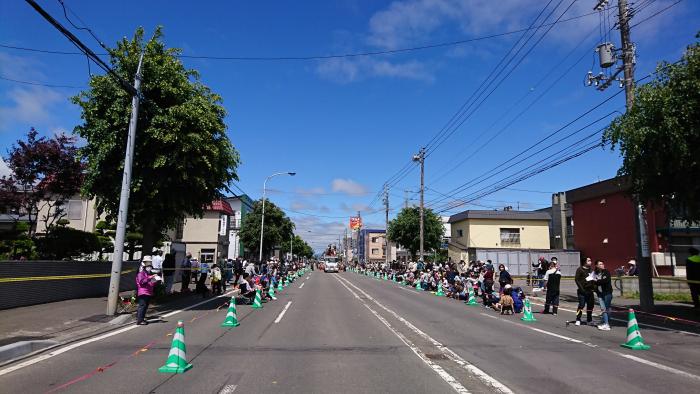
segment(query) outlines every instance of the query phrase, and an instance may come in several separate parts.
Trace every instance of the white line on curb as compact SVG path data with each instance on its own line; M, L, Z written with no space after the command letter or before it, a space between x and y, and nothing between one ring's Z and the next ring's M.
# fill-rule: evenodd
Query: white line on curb
M278 316L274 321L275 324L279 323L290 306L292 302L293 301L288 301L287 303L281 312Z
M551 332L522 324L517 323L509 320L499 319L498 317L484 313L481 313L481 315L494 319L508 323L513 324L517 326L529 329L536 332L555 337L571 342L575 343L582 344L589 347L595 348L599 347L597 345L589 343L573 338Z
M69 345L55 350L45 354L40 355L4 369L0 370L0 376L10 373L34 364L51 358L87 344L98 341L129 331L138 327L135 325L130 325L114 331L78 342ZM208 299L182 309L176 310L163 315L161 317L169 317L174 315L194 308L205 303L210 302L215 299ZM224 294L220 297L226 296L234 292L233 290Z
M445 371L442 367L434 363L416 346L401 333L398 330L394 329L388 321L373 309L342 281L338 279L340 283L376 317L396 336L427 365L435 372L458 393L463 393L467 394L470 392L451 375Z
M305 283L306 282L302 283L299 287L300 289L303 288L303 287Z
M346 279L340 278L351 286L355 288L367 298L386 311L400 321L415 333L431 343L435 346L448 358L477 377L483 383L495 391L503 393L512 393L514 392L502 383L475 366L468 362L448 348L424 332L402 317L373 298L365 292Z

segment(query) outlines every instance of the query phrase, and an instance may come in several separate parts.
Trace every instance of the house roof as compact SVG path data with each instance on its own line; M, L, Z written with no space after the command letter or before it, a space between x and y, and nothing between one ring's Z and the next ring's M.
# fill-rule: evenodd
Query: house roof
M224 200L216 200L206 207L206 210L208 210L220 212L232 216L235 214L232 208L228 202Z
M567 191L566 192L566 197L567 203L574 203L604 196L628 191L631 185L629 179L625 177L616 177L591 184Z
M506 211L484 210L469 210L453 215L449 218L449 223L453 223L469 219L483 219L506 220L551 220L550 214L546 212L530 211Z

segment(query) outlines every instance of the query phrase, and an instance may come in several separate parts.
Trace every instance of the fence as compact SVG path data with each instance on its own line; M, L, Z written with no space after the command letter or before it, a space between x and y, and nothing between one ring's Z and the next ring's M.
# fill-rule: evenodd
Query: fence
M33 305L78 298L97 297L106 296L109 288L111 262L67 261L0 261L0 310L23 306ZM123 263L120 291L129 291L135 289L135 279L139 266L138 262L129 261Z
M470 249L470 258L483 261L491 260L496 267L499 264L504 264L511 275L524 276L529 274L533 270L532 263L536 262L540 256L545 257L548 261L553 257L557 257L560 267L561 272L563 276L573 276L576 270L580 265L580 254L578 251L566 250L521 250L493 249L474 249L473 254Z

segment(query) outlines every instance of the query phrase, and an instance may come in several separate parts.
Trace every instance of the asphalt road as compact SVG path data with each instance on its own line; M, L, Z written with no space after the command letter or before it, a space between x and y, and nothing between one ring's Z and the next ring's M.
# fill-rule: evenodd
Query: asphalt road
M565 326L564 322L574 314L563 310L558 317L538 315L538 322L522 323L518 316L501 316L492 311L410 289L388 281L381 281L349 272L331 275L316 271L296 281L261 310L238 306L239 328L220 328L226 312L225 298L215 298L187 310L172 313L161 322L139 327L131 326L88 342L80 342L24 362L0 368L1 392L43 393L47 392L106 393L366 393L535 392L539 393L586 392L700 392L700 335L642 326L642 333L652 350L637 353L620 347L626 331L622 323L603 333L592 327ZM185 322L187 357L194 367L183 375L158 374L157 369L165 363L177 319Z

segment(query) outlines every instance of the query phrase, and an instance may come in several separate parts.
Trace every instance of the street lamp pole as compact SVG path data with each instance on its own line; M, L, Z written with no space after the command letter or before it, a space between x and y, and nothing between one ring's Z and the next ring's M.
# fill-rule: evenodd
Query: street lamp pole
M260 234L259 259L259 264L262 264L263 252L263 243L264 227L265 209L266 189L266 185L267 181L276 176L283 175L288 175L293 176L297 174L294 172L280 172L271 175L266 178L264 182L263 190L262 205L261 227Z

